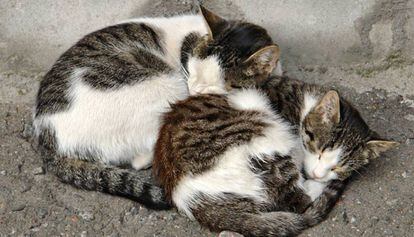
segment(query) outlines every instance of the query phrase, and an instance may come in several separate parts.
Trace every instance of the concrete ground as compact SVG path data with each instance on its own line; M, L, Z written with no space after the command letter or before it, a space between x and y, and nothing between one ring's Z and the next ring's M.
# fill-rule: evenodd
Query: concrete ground
M255 1L241 0L206 1L206 5L226 17L249 20L266 27L282 50L282 60L288 75L310 82L325 84L336 88L358 108L371 127L385 137L401 142L401 146L378 159L357 175L334 210L325 222L305 232L302 236L413 236L414 230L414 54L414 0L343 0L320 1L292 0ZM84 34L123 19L145 15L173 14L191 8L192 4L189 0L152 1L136 0L71 0L63 1L47 0L39 1L1 0L0 8L0 236L216 236L174 211L155 212L142 207L132 201L95 192L81 191L61 183L51 175L42 173L40 157L31 146L30 127L31 112L39 80L62 52Z

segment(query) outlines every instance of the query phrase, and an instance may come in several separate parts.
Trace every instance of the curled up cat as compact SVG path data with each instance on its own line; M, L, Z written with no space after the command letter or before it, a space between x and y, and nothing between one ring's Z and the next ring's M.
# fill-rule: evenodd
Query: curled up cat
M156 144L153 171L159 182L165 190L167 199L183 213L213 231L232 231L248 236L295 236L305 229L317 224L326 217L343 191L346 179L350 177L351 173L376 158L383 152L397 145L397 143L380 139L375 132L370 130L356 109L336 92L288 78L270 77L258 80L237 75L238 78L229 78L217 84L218 79L204 80L189 81L189 91L193 96L177 102L171 106L171 111L165 114L159 137ZM301 171L302 162L307 177L312 179L304 181ZM297 149L301 150L304 155L297 157Z
M46 168L57 176L62 181L83 189L100 191L129 197L155 209L163 209L171 207L164 199L160 188L151 184L152 177L148 177L141 173L119 168L118 165L127 164L138 170L150 166L153 158L153 151L160 126L160 118L163 112L168 111L171 103L188 97L187 79L195 72L199 78L214 72L217 59L221 62L221 75L225 78L234 74L247 74L265 79L277 65L278 48L264 29L256 25L240 21L228 21L201 7L201 13L169 17L135 19L116 25L110 26L87 35L66 51L56 62L40 83L34 116L34 126ZM206 35L208 40L204 48L204 60L192 59L191 53L197 42Z

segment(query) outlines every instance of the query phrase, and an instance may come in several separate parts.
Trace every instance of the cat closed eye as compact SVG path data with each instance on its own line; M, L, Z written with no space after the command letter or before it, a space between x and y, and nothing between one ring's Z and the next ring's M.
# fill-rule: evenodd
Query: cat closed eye
M313 141L314 139L314 134L311 132L307 130L305 130L305 134L309 137L309 139Z
M232 85L230 86L234 89L240 89L243 87L236 85Z

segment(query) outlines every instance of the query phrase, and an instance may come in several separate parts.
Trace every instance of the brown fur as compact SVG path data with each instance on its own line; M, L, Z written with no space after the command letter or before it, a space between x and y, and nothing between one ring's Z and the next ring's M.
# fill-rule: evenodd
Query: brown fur
M153 170L161 185L165 188L167 197L171 199L171 194L174 187L182 176L189 173L197 174L207 170L213 166L218 156L224 152L226 148L232 145L237 145L249 141L252 137L261 135L266 124L254 117L260 117L260 113L251 111L239 111L231 108L224 97L219 95L202 95L193 97L172 105L172 111L168 113L164 116L164 124L161 129L159 138L155 148L155 158L153 164Z
M155 151L153 170L161 186L165 189L167 198L172 202L172 194L175 188L184 176L201 174L213 168L224 151L231 147L249 142L252 138L262 136L264 131L268 126L263 119L266 115L261 112L248 110L237 110L230 106L225 95L201 95L192 97L172 105L172 111L164 115L164 123L160 131ZM324 203L312 204L310 199L298 185L300 173L291 157L275 154L261 159L251 158L251 169L262 181L268 198L266 202L258 202L253 199L230 193L224 193L215 199L201 193L196 196L197 204L192 207L191 211L195 218L203 225L214 231L228 230L238 232L248 236L287 236L296 235L304 229L317 223L323 219L332 207L344 186L339 185L334 189L327 189L325 194L321 196L320 201ZM323 210L307 210L309 206ZM311 214L296 214L305 212L306 210Z

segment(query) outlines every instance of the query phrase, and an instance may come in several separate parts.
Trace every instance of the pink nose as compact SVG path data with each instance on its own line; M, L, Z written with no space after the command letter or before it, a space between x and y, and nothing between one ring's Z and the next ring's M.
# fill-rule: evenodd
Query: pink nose
M319 179L323 178L325 175L324 173L319 171L315 169L316 170L313 170L312 174L314 178Z

